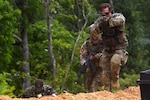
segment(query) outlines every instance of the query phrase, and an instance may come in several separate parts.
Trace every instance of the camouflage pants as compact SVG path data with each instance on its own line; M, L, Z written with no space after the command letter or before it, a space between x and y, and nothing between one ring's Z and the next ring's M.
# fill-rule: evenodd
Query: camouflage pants
M94 75L93 80L91 86L91 91L94 92L99 91L102 86L103 86L102 81L102 70L99 66L98 68L97 66L96 71Z
M100 67L96 67L96 72L95 73L91 72L92 71L88 68L87 70L85 83L85 87L88 93L89 92L94 92L99 90L102 85L102 80L101 82L102 76L102 69Z
M112 91L112 88L116 88L119 87L119 74L121 66L124 66L122 65L126 64L128 58L128 54L127 51L123 50L117 50L112 53L109 53L104 50L101 58L100 59L100 65L102 68L102 76L103 84L105 88L105 90L110 91Z
M85 88L87 92L91 92L91 85L93 80L94 74L90 69L89 66L86 70L85 81Z

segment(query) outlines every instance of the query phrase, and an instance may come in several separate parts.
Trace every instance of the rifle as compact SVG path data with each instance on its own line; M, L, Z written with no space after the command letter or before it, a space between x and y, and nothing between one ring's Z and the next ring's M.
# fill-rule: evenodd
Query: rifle
M93 72L97 71L96 70L94 65L90 58L90 56L94 56L98 51L98 50L103 48L103 47L102 43L98 43L97 45L92 52L88 55L87 59L83 65L82 66L79 72L78 77L77 83L79 83L80 78L82 74L85 74L87 68L90 67L92 71Z
M90 56L94 56L96 54L91 53L90 54L87 59L86 61L82 66L80 70L80 74L85 74L87 66L88 67L90 67L93 73L94 71L95 73L95 67L93 63L90 58Z

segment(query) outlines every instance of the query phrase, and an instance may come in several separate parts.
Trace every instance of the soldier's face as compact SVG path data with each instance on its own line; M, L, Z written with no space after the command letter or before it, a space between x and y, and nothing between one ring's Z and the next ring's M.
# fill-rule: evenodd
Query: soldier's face
M96 45L99 41L99 39L100 41L99 36L92 36L91 39L93 45Z
M99 41L99 39L95 40L92 39L92 43L93 45L97 45Z
M99 42L100 38L100 37L96 30L95 30L91 33L91 37L90 35L92 43L95 45Z
M110 11L108 7L107 7L103 9L102 9L100 13L101 15L107 17L111 17L112 13Z

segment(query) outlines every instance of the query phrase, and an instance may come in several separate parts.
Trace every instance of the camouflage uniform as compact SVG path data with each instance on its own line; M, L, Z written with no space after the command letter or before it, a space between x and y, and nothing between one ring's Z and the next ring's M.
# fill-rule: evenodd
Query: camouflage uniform
M47 85L43 85L43 83L38 83L39 81L39 80L34 83L36 84L32 86L25 89L25 90L22 97L25 98L36 97L40 98L39 97L47 95L52 95L56 94L54 95L58 94L56 92L51 86Z
M102 34L102 39L104 48L102 52L102 56L100 58L100 65L102 68L103 72L102 77L103 83L105 87L106 90L111 91L113 87L114 88L119 87L119 78L120 66L122 66L126 64L128 57L128 53L126 50L126 49L128 45L128 41L126 37L126 33L124 32L125 28L125 17L120 13L115 13L108 19L107 19L101 16L95 21L93 28L99 28L99 32L97 33L101 32Z
M100 66L99 68L99 62L102 49L101 47L97 52L96 54L92 59L92 61L96 69L96 72L92 72L92 71L89 66L86 70L86 74L85 87L87 91L88 92L92 92L96 91L102 86L101 82L101 78L102 70ZM89 39L85 42L82 44L80 52L80 62L82 66L85 62L90 53L94 50L94 47L95 49L98 43L102 43L101 42L99 34L95 33L97 34L93 33L95 34L89 34L91 35ZM94 41L95 39L95 43L91 43Z

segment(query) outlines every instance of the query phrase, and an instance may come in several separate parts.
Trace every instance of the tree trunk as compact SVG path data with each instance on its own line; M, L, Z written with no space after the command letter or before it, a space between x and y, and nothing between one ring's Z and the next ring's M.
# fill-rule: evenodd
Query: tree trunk
M76 28L77 31L80 31L80 26L79 22L80 14L80 9L78 0L75 0L74 3L76 4L74 4L77 9L77 18L75 18Z
M113 1L111 0L109 0L110 4L112 8L112 13L115 13L114 6L113 5Z
M47 23L48 33L48 42L49 50L50 58L52 65L52 85L54 85L54 82L56 74L56 61L54 57L53 51L52 40L52 36L50 22L50 18L49 5L49 0L45 0L46 10Z
M23 46L22 44L23 48L23 71L26 75L25 79L24 77L23 80L23 89L25 89L30 86L30 82L29 78L30 74L30 69L28 59L29 61L29 53L28 40L28 36L26 30L26 29L24 26L21 32L22 36L22 42ZM23 23L23 25L27 25L25 24Z
M30 86L30 79L29 81L30 73L30 68L28 60L29 60L29 53L28 40L28 36L26 31L27 21L26 17L25 12L24 12L26 8L28 5L28 1L26 0L16 0L16 2L15 0L16 4L18 7L22 12L22 18L20 31L22 40L20 38L21 43L22 41L23 53L23 65L22 70L25 75L25 77L23 79L23 84L22 88L25 89Z

